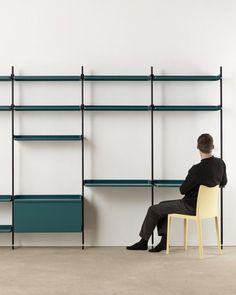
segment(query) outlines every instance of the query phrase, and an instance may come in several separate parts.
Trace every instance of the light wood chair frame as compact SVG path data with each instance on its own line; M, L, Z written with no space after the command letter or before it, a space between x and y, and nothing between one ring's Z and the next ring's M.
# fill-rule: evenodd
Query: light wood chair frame
M168 214L167 233L166 254L169 254L170 242L170 233L172 218L177 218L184 219L184 249L187 250L188 244L188 224L189 220L195 220L197 227L198 242L199 256L201 260L203 257L203 251L202 228L202 220L205 219L214 218L216 230L217 242L218 254L222 254L220 238L219 222L218 211L218 204L219 186L212 187L208 187L203 185L200 185L199 189L197 202L196 215L172 214Z

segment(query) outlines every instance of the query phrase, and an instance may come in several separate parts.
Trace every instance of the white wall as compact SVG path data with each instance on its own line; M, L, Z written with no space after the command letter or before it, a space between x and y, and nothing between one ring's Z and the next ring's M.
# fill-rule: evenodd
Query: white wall
M9 75L11 65L15 66L16 74L33 75L67 75L80 74L80 66L84 65L86 74L148 75L152 64L156 74L193 74L206 75L219 73L219 67L223 65L224 87L224 158L227 165L229 182L224 192L224 240L226 245L236 245L235 225L236 185L234 181L233 168L235 164L234 146L236 142L234 128L236 112L234 98L236 94L236 40L235 1L205 0L164 0L118 0L83 1L75 0L20 0L5 1L0 0L0 75ZM117 112L113 113L86 113L85 124L86 146L86 178L130 178L150 179L150 113L133 113ZM85 225L86 245L126 245L136 241L143 218L150 203L150 189L114 188L86 188ZM81 143L16 143L16 194L59 193L80 193ZM189 168L199 161L195 138L202 132L211 132L215 138L215 155L219 155L219 113L200 113L155 113L155 178L184 178ZM135 83L87 82L85 92L85 104L150 104L150 82ZM217 104L219 100L219 82L169 82L155 85L155 103L184 104ZM80 102L80 83L24 83L16 83L16 104L71 104ZM80 134L80 116L76 113L16 113L16 133L59 134ZM0 138L1 142L0 159L0 194L11 194L10 113L0 112ZM80 245L81 235L61 234L29 234L16 236L18 245ZM177 188L156 190L155 201L181 197ZM0 82L0 104L10 104L10 84ZM213 224L207 222L204 228L204 240L206 244L215 244L215 234ZM0 224L9 223L11 218L10 204L0 204ZM173 227L173 244L182 245L182 226L177 221ZM190 243L196 244L196 232L193 224L190 228ZM4 233L0 238L0 245L8 245L11 237Z

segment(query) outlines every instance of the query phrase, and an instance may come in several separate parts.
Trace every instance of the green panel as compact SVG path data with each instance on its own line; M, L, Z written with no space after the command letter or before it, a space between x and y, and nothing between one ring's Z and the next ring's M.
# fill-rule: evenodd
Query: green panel
M150 80L150 76L126 76L118 75L120 76L106 75L86 75L84 78L84 80L91 81L146 81Z
M28 196L25 195L21 196L17 196L14 202L14 211L15 232L81 232L82 228L82 204L80 195L51 195L46 196L38 195L30 195Z
M0 195L0 202L7 202L11 201L11 195Z
M84 109L88 111L147 111L151 109L151 107L150 106L138 105L102 105L85 105Z
M17 111L79 111L81 110L81 106L79 105L43 105L22 105L20 106L14 106L14 109Z
M0 225L0 233L8 233L12 231L12 226L10 225Z
M222 107L219 105L213 106L215 105L168 105L161 105L159 106L154 106L154 110L157 111L216 111L221 110Z
M110 180L98 179L96 180L86 180L84 181L84 185L90 187L148 187L152 186L151 181L149 180Z
M216 81L221 79L221 77L220 75L204 76L200 76L182 75L177 76L169 75L157 75L159 76L154 76L154 80L157 81Z
M11 76L0 76L0 81L11 81Z
M0 111L7 111L11 110L11 106L6 105L2 105L1 107L0 105Z
M80 135L15 135L14 138L15 140L20 141L78 141L82 139L82 136Z
M183 180L154 180L154 185L158 187L180 187L183 182Z
M81 80L81 76L14 76L14 80L17 81L79 81Z

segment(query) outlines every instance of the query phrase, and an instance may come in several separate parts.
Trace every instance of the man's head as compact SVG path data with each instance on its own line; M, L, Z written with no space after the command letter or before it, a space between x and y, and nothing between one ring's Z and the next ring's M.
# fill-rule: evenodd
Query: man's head
M199 135L197 142L197 147L200 151L201 153L206 154L211 154L213 149L214 149L213 139L211 135L206 133Z

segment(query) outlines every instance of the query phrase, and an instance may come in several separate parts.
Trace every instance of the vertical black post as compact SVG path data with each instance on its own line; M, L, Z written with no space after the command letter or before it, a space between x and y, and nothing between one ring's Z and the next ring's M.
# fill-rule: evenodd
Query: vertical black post
M151 191L151 205L154 205L154 136L153 119L153 113L154 109L153 98L153 85L154 79L153 68L151 65L151 184L152 182ZM154 234L152 234L152 246L153 248L154 240Z
M14 197L15 193L14 188L14 68L12 65L11 72L11 103L12 121L12 191L11 195L12 209L12 249L14 249L14 211Z
M82 65L81 70L81 120L82 138L82 249L84 249L84 70Z
M221 153L220 155L222 160L223 158L223 99L222 74L222 65L220 68L220 107L221 105L220 114L220 149ZM223 249L223 188L221 188L220 191L220 203L221 221L221 249Z

